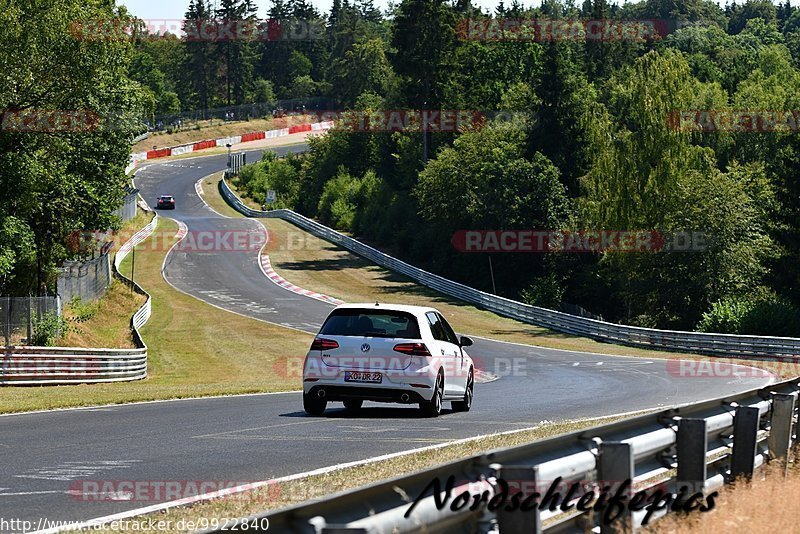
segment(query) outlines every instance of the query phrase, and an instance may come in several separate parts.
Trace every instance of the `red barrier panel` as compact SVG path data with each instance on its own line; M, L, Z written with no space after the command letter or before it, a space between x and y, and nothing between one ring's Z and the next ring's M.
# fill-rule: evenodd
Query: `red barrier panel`
M147 160L160 158L167 157L171 155L171 151L170 147L165 149L153 150L147 152Z
M299 125L293 126L289 128L289 135L293 134L312 131L312 127L311 124L303 124Z
M193 147L193 151L197 151L216 147L216 140L206 140L199 142L195 143Z
M266 137L266 132L262 131L258 132L249 133L242 135L242 143L248 142L265 139Z

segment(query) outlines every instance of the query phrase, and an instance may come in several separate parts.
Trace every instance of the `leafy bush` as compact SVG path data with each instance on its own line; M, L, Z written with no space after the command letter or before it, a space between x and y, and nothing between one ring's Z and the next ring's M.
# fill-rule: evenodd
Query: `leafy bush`
M335 178L325 184L318 208L318 215L322 222L331 225L337 229L351 232L356 231L356 215L364 212L369 208L375 207L375 201L382 188L382 182L371 170L360 179L349 174L344 168L340 168L339 172Z
M521 296L524 302L531 305L549 309L557 310L563 301L565 291L565 287L559 277L552 273L543 277L538 278L527 288L521 292Z
M265 203L268 190L275 190L277 197L277 202L271 207L294 209L299 195L299 186L298 169L301 161L296 157L279 158L273 153L267 153L262 161L254 164L243 167L235 183L240 190L248 197L260 203Z
M31 339L29 341L29 345L34 346L54 346L59 338L66 334L70 329L69 322L56 313L48 312L33 320L33 331Z
M771 292L759 292L753 295L728 297L713 304L710 310L704 314L698 326L698 331L733 334L778 336L797 337L800 333L800 311L787 300Z

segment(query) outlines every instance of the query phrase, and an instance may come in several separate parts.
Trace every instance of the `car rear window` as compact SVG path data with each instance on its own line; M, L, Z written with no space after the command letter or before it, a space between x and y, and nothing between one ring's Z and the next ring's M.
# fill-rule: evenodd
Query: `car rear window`
M319 335L336 336L354 336L413 339L420 339L420 332L417 320L413 315L405 312L382 310L356 309L335 310L326 321Z

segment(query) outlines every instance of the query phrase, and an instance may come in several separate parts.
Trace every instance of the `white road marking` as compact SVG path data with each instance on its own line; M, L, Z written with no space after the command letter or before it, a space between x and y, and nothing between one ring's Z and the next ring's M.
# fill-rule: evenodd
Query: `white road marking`
M255 431L260 430L265 430L284 427L314 424L320 424L328 422L336 422L336 419L326 419L322 420L314 419L295 422L287 423L242 429L210 434L196 436L192 436L192 439L209 438L225 436L238 433Z
M0 498L5 497L33 496L36 495L62 494L73 494L69 491L53 490L51 491L42 491L22 492L18 492L8 493L0 491Z
M34 469L22 474L12 475L13 478L40 480L69 481L92 476L100 472L118 469L125 469L133 467L135 464L140 463L140 460L114 460L112 461L80 462L63 462L55 466L46 466Z

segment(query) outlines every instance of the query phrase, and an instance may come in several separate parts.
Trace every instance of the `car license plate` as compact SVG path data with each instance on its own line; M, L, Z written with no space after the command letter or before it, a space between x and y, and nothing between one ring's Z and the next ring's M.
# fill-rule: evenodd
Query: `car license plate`
M382 383L382 374L375 372L345 371L345 382L372 383Z

